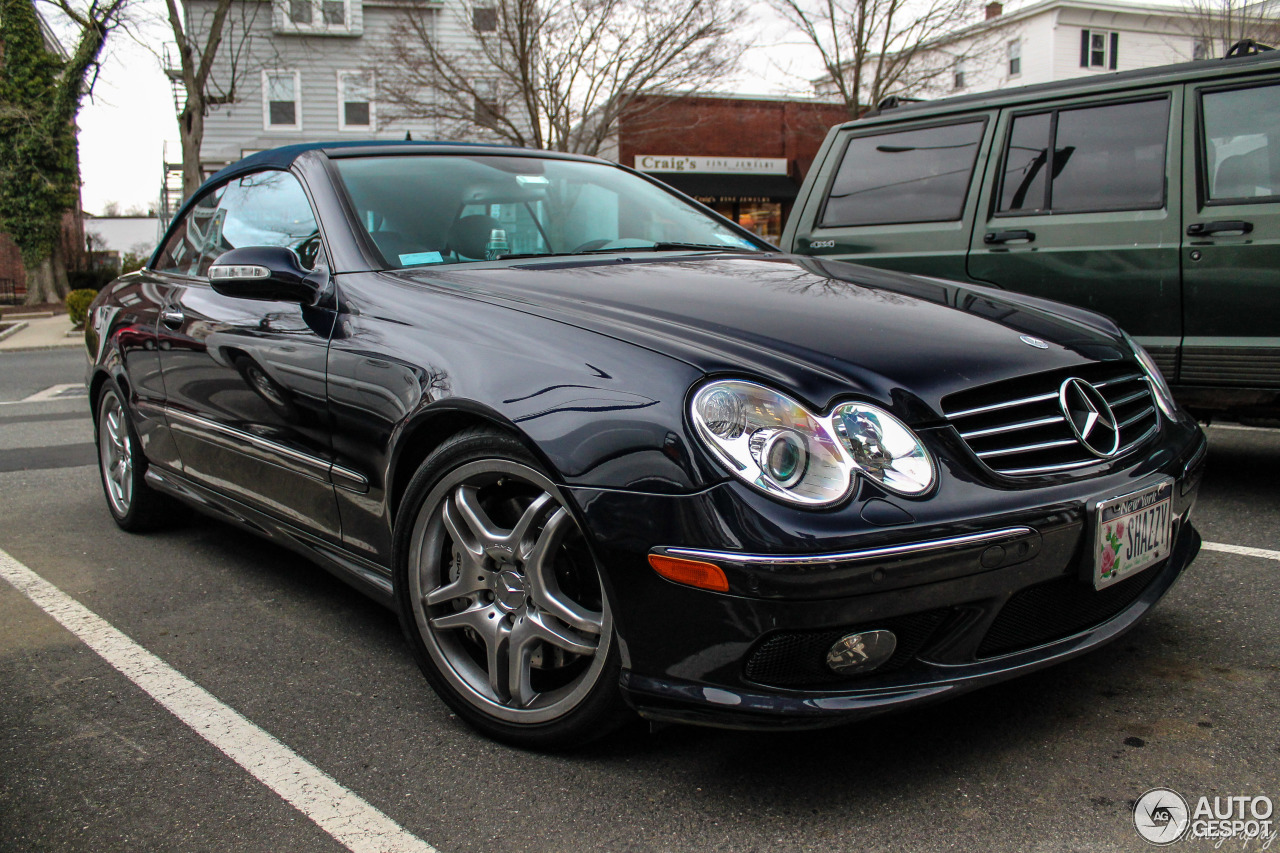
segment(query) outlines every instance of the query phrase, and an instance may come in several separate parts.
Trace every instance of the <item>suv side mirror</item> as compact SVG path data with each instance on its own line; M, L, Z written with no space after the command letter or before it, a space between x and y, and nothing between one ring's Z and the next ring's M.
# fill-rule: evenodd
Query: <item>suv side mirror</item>
M219 256L209 268L208 277L214 291L228 297L273 301L312 302L319 288L310 271L302 267L298 257L292 250L282 247L245 247L231 250Z

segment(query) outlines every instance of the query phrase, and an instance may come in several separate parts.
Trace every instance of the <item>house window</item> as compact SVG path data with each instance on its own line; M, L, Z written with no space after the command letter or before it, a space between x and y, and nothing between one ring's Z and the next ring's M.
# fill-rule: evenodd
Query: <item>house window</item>
M1119 34L1114 32L1091 30L1082 30L1080 64L1082 68L1116 70L1118 66L1118 46Z
M302 123L300 93L300 75L299 71L277 70L275 71L263 71L264 130L302 130Z
M339 130L364 131L375 131L374 102L373 98L374 84L372 73L363 71L340 71L338 74Z
M496 126L501 115L501 107L498 96L498 89L495 83L478 83L474 89L473 118L474 122L481 127L492 128Z
M498 11L496 7L490 6L477 6L472 8L472 23L474 31L478 33L484 33L495 32L498 27Z
M1021 71L1021 39L1008 42L1008 68L1010 77L1016 77L1020 75Z
M953 70L954 77L953 84L953 89L958 90L965 88L966 82L966 73L965 62L962 60L957 60L954 65Z
M277 32L346 35L359 35L359 28L353 20L353 2L358 4L361 0L276 0L275 7L274 27Z
M1208 59L1210 55L1209 46L1207 42L1200 40L1193 42L1192 57L1196 61Z

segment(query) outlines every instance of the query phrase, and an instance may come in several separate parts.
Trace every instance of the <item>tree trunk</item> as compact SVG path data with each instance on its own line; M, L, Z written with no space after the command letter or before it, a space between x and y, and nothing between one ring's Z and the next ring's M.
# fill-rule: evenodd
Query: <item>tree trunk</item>
M27 269L27 292L25 305L36 305L62 302L70 290L65 265L61 257L62 251L60 245L56 244L53 253L34 266Z
M183 190L184 198L190 197L205 180L201 163L201 152L204 128L204 117L203 100L188 93L186 103L178 121L180 132L183 163Z

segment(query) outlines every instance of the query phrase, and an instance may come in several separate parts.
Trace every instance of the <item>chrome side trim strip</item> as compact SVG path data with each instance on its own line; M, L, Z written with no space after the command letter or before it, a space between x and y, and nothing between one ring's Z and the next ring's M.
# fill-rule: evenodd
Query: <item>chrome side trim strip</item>
M305 475L323 482L329 482L330 462L305 454L259 436L183 411L165 406L165 413L167 417L188 427L217 434L251 446L260 451L280 456L303 469Z
M1059 393L1055 392L994 404L956 412L946 413L947 418L957 418L999 410L1032 403L1057 399Z
M961 437L965 439L977 438L1041 426L1064 422L1065 418L1061 415L1047 417L996 427L961 433Z
M957 547L977 545L993 541L1035 534L1035 530L1028 527L1013 527L1003 529L921 542L826 554L808 555L765 555L678 548L667 548L665 553L675 556L752 565L801 566L820 564L860 562L888 557L909 556Z
M335 464L330 467L330 477L333 484L339 488L360 493L367 493L369 489L369 480L364 475L350 469Z

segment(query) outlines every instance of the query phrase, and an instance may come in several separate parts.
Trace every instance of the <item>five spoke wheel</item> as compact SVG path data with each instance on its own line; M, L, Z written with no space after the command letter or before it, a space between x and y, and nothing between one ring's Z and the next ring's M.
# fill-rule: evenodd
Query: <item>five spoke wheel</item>
M115 516L119 518L128 514L133 502L133 474L134 464L131 441L122 405L118 396L112 391L104 395L99 416L99 459L106 495Z
M405 595L413 624L435 672L476 717L519 727L555 723L573 714L598 688L616 692L616 683L599 688L612 645L612 620L596 566L576 522L549 478L520 460L497 457L462 462L435 479L421 502L406 544Z

